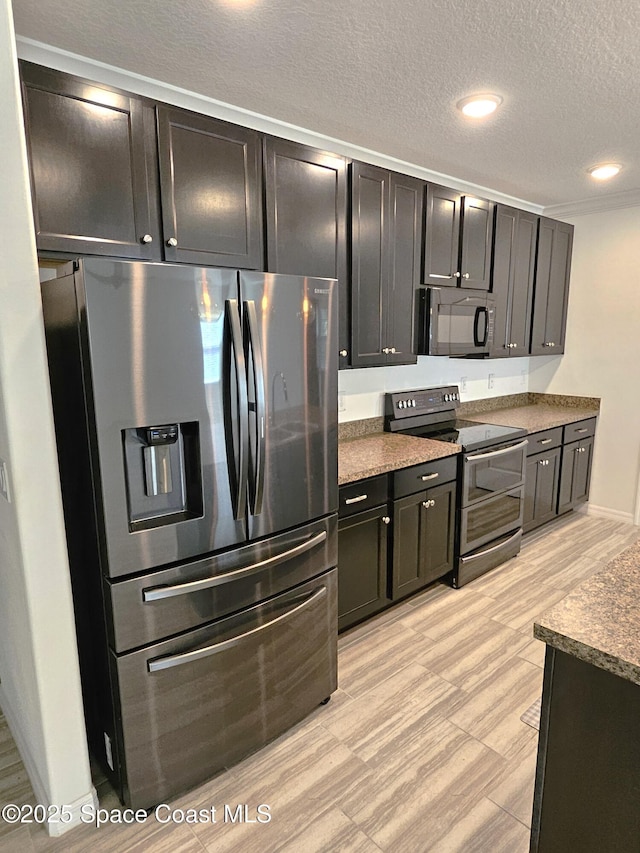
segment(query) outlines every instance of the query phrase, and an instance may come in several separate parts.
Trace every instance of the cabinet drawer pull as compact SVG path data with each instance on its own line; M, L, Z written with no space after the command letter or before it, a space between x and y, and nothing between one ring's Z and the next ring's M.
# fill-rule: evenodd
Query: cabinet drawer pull
M544 439L538 440L538 443L542 445L546 445L552 442L552 439L550 438L546 438Z
M576 434L583 434L588 432L588 428L580 428L575 430Z
M423 481L427 481L435 479L439 477L439 472L436 472L424 475L423 475L419 478Z
M345 500L345 505L349 505L360 502L367 499L368 495L367 494L363 494L352 498L346 499Z

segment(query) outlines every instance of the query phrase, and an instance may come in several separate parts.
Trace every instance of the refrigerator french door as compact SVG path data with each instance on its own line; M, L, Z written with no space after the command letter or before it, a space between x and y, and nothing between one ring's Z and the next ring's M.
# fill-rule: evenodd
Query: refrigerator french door
M337 445L336 283L331 280L85 257L67 268L57 279L43 283L42 295L88 729L91 745L127 804L146 808L197 783L280 733L329 696L336 686L336 571ZM313 664L285 649L302 648L313 636Z

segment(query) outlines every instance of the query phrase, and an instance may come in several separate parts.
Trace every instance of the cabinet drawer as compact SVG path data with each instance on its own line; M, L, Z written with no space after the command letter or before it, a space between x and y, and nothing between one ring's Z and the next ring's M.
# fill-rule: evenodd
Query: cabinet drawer
M564 427L564 444L590 437L595 435L596 418L590 418Z
M563 427L554 428L528 435L528 440L527 457L537 453L553 449L560 446L562 442Z
M457 475L457 456L452 456L404 469L395 472L393 478L393 492L395 498L401 497L422 491L430 487L455 480Z
M388 496L388 483L386 474L376 477L359 481L339 487L339 518L346 517L355 513L386 503Z

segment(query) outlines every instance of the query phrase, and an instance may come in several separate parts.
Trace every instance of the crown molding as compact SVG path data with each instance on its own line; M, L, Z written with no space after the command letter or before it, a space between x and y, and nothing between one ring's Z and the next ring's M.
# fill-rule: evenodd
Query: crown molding
M621 192L604 195L571 203L551 205L544 208L543 215L555 218L569 217L586 215L631 207L640 206L640 189Z
M438 172L359 146L260 114L95 60L84 57L22 36L16 36L17 55L21 59L128 91L132 93L237 124L262 132L359 160L384 168L413 176L423 180L445 185L454 189L539 214L543 212L543 206Z

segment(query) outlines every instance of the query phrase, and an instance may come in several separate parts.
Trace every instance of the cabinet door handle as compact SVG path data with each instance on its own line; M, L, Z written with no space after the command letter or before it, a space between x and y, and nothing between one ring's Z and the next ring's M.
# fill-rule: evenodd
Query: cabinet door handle
M363 494L352 498L346 499L345 500L345 504L348 505L354 504L362 501L366 500L368 496L367 494Z
M470 274L467 272L468 273L465 273L461 276L465 279L469 279L470 278Z
M436 472L432 473L423 475L420 477L421 481L429 481L435 479L439 477L439 472Z
M459 271L457 271L454 273L454 277L456 278L460 278L460 274L461 275Z
M550 438L546 438L544 439L538 440L538 443L542 445L546 445L552 442L552 439Z
M434 498L429 500L425 501L422 502L423 507L426 509L435 506L435 502Z
M148 234L144 234L140 239L141 244L149 244L153 242L153 238L152 235Z
M166 243L168 247L172 247L173 248L177 247L178 243L177 239L174 237L172 237L167 239Z
M390 350L390 348L386 347L382 349L382 353L385 354L389 354Z
M395 354L396 353L396 349L395 347L391 347L389 350L389 351L391 354Z
M343 349L339 351L339 355L342 357L346 357L348 355L348 351L345 349Z
M384 524L387 525L390 523L390 519L391 520L389 516L383 516L382 519L381 519Z

